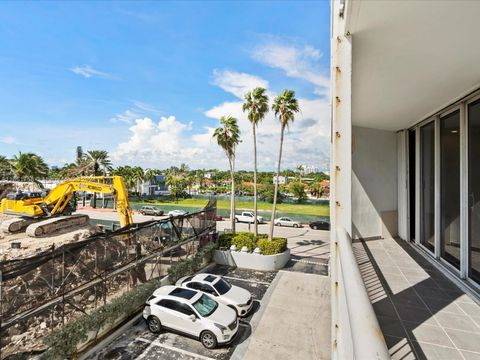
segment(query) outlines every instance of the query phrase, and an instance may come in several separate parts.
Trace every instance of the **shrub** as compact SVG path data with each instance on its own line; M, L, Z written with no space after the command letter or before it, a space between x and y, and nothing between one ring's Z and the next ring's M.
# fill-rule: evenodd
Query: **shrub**
M232 243L232 239L234 236L234 234L232 233L224 233L219 236L219 241L218 239L219 245L219 247L231 248L230 247Z
M242 247L245 246L248 248L249 252L251 252L255 249L256 245L256 240L253 233L249 233L241 232L242 233L237 233L233 238L231 242L232 244L236 245L237 249L237 250L241 250Z
M257 245L260 249L262 254L267 255L272 255L276 254L281 253L287 250L287 239L285 238L273 238L272 240L268 240L268 238L261 238L260 240L259 238Z
M122 295L114 299L109 303L95 310L91 314L87 314L67 324L62 328L54 331L43 338L43 342L49 348L46 352L42 354L42 359L61 359L74 357L77 350L77 346L88 339L88 332L92 332L98 333L104 325L110 324L122 316L130 316L137 312L144 304L153 291L159 286L159 279L155 279L137 286L129 292Z

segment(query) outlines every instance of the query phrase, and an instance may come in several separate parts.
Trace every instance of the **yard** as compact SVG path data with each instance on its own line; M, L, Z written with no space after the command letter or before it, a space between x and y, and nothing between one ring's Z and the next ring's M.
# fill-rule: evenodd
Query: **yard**
M295 214L318 216L325 217L329 217L329 206L322 204L318 205L310 204L301 204L281 203L277 205L277 211L282 213ZM203 208L206 204L208 200L204 199L199 199L192 198L188 199L179 199L177 202L173 201L157 200L142 202L144 201L132 201L131 203L135 208L144 205L168 206L198 208ZM253 202L243 201L237 201L236 206L237 210L244 209L253 209ZM219 199L217 202L217 208L221 210L230 210L230 200ZM258 210L263 211L271 211L272 207L272 203L262 202L258 201Z

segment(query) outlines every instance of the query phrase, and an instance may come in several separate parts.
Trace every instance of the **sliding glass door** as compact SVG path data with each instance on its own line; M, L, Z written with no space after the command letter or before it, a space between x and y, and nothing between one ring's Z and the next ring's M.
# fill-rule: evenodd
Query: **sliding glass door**
M468 235L468 276L480 285L480 100L468 104L468 186L468 212L469 218Z
M435 245L434 241L435 205L435 129L434 122L425 125L420 128L420 182L421 186L420 191L420 243L434 253Z
M461 224L460 217L460 117L460 111L458 110L440 118L440 223L440 256L445 260L458 269L460 269L460 228Z

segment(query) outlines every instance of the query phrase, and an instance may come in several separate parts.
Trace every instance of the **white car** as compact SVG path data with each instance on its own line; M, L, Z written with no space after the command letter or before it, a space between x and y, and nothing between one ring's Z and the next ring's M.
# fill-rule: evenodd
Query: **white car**
M238 222L242 222L249 223L253 224L255 221L255 217L253 212L247 211L245 211L240 214L242 215L235 215L235 221ZM263 223L264 221L263 217L261 216L257 216L257 223Z
M168 215L172 217L179 216L183 216L188 214L188 212L187 211L179 210L172 210L168 212Z
M163 286L154 291L153 295L147 300L146 305L143 312L143 316L147 323L148 329L154 333L158 333L163 329L170 329L200 340L203 345L209 349L213 349L219 344L225 344L231 342L237 333L239 326L239 322L235 311L228 307L216 301L206 294L202 292L175 286Z
M211 274L197 274L199 275L183 277L177 281L176 285L186 288L202 291L214 297L219 302L230 307L235 310L238 316L246 316L252 308L253 304L252 296L250 292L237 286L231 284L220 276Z
M288 226L296 228L302 227L301 223L299 221L295 221L287 217L281 217L274 220L274 225L279 226Z

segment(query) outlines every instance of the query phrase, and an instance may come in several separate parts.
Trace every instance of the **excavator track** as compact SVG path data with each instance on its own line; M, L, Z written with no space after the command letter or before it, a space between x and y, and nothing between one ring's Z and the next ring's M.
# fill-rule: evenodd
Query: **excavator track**
M55 217L45 220L34 223L28 226L26 230L26 234L31 237L39 237L52 234L71 227L75 227L85 225L89 223L89 218L87 215L77 214L76 215Z
M42 219L34 218L27 218L15 217L17 218L13 218L6 220L4 220L0 225L0 231L4 233L4 234L15 233L23 231L30 225L41 220Z

